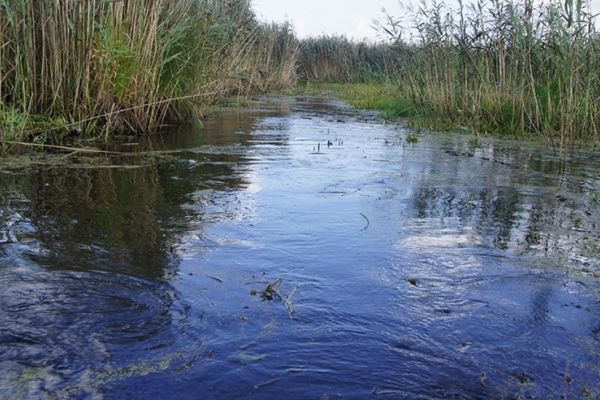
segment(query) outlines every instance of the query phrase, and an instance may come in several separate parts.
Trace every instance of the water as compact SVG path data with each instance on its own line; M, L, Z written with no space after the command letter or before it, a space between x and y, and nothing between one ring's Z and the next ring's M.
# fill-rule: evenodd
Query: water
M25 156L3 161L0 167L0 398L195 399L255 398L318 399L349 398L432 399L600 398L600 198L600 161L589 153L564 158L541 146L447 134L426 134L419 143L407 144L409 129L385 124L371 113L359 113L334 100L306 99L263 99L242 110L213 114L202 131L183 130L134 145L114 146L123 151L162 150L158 157L49 157ZM280 278L279 299L262 300L262 291Z

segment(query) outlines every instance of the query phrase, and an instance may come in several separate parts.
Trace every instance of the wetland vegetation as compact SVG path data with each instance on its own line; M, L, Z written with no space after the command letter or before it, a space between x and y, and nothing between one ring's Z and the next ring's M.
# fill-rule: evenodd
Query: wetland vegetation
M150 2L121 1L57 2L48 1L4 0L0 2L0 138L4 141L26 141L41 144L60 144L75 136L110 136L116 133L138 134L156 131L166 124L191 122L201 114L199 108L231 94L247 94L285 89L293 93L323 90L322 84L357 107L382 109L386 117L410 117L413 125L449 129L459 128L485 133L542 138L559 146L598 143L600 127L600 41L594 17L584 1L572 0L538 3L531 0L481 0L449 6L437 0L390 12L374 24L382 36L379 43L357 42L341 36L325 36L298 40L291 25L258 23L250 0L154 0ZM297 79L306 84L296 86Z
M445 128L467 127L475 131L517 136L534 136L546 139L560 146L579 142L598 143L600 120L600 38L596 29L595 17L583 1L545 2L500 0L480 1L470 3L459 2L455 7L437 1L423 2L414 8L405 7L400 18L390 14L376 25L388 44L354 43L338 36L304 40L299 75L309 82L337 83L342 82L360 83L353 88L334 86L332 90L359 107L383 109L387 115L420 117L417 122Z
M294 83L298 44L290 25L262 24L257 21L248 0L213 0L89 1L53 1L1 0L0 5L0 139L43 143L60 143L69 135L80 133L87 135L109 135L117 133L145 133L155 131L165 124L188 122L198 115L198 106L209 103L222 96L277 89Z
M597 150L600 98L598 36L593 16L582 2L488 0L448 7L434 2L384 16L378 24L380 43L358 42L334 35L300 40L291 25L258 23L249 0L0 0L0 153L35 145L49 151L13 153L0 159L0 398L315 398L463 399L600 398L600 161ZM584 145L578 152L560 152L529 137L563 146ZM467 134L424 134L414 127L456 130ZM238 99L201 117L208 105L230 101L232 95ZM410 123L388 123L381 115Z

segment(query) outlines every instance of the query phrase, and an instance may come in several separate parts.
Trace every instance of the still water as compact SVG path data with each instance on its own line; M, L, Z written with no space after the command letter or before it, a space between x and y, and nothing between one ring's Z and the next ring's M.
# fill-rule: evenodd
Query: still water
M80 154L49 156L44 161L27 155L0 162L0 399L323 399L346 398L433 399L600 398L600 158L590 153L562 156L543 146L453 134L423 134L419 143L406 142L410 129L384 123L373 114L354 111L338 101L313 98L272 98L255 101L247 109L213 113L201 130L184 129L137 144L115 145L120 151L156 151L153 156L87 158Z

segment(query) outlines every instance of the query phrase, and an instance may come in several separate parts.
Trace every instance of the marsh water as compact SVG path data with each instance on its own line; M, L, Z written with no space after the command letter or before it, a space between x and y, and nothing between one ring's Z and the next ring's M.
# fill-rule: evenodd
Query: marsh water
M358 112L335 100L314 98L271 98L254 101L242 110L224 110L210 115L202 129L182 129L139 143L113 144L121 152L153 151L149 156L85 156L81 154L25 155L0 161L0 398L189 399L321 399L350 398L431 399L600 398L600 158L591 153L562 154L540 145L446 133L419 134L397 124L387 124L372 113ZM405 138L415 133L421 141L410 144Z

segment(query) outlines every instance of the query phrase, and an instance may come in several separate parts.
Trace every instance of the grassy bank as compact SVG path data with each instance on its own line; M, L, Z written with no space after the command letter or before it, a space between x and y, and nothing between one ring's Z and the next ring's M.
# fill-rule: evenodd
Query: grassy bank
M362 44L337 35L298 40L290 24L270 25L257 22L250 0L152 0L146 1L0 0L0 140L60 144L71 136L154 132L163 124L193 121L198 106L228 95L272 91L295 85L296 77L312 83L331 84L329 88L358 107L382 109L387 117L407 116L421 124L449 127L463 126L477 131L517 136L535 136L562 145L600 141L600 38L592 15L581 1L570 0L541 3L528 0L480 0L467 6L461 2L451 8L440 3L422 3L417 10L401 10L402 19L389 14L378 25L385 42Z
M326 83L304 82L291 89L286 90L287 95L303 95L339 98L357 109L380 111L383 118L390 120L396 120L400 118L409 126L418 130L453 131L459 131L477 135L481 134L471 127L460 125L432 113L426 114L418 110L408 101L404 97L398 86L388 83Z
M0 139L56 143L73 134L145 133L158 129L163 123L190 121L198 104L205 104L225 95L275 89L295 84L298 43L290 25L265 25L257 22L249 0L152 0L148 1L0 0Z
M328 96L339 98L356 108L367 110L379 110L385 118L391 119L401 117L414 117L418 115L416 111L409 102L403 99L402 94L395 85L384 83L334 83L304 82L299 84L287 94L297 95Z
M301 65L300 76L315 77L314 71L323 71L317 81L353 83L360 82L382 83L388 87L375 90L371 85L346 90L342 94L353 102L369 101L377 90L384 94L378 107L389 113L396 102L399 114L413 114L445 126L466 126L478 131L517 136L536 136L563 146L578 142L599 142L600 135L600 39L595 27L594 18L582 2L566 1L541 4L530 1L491 0L451 8L439 3L423 3L417 11L403 10L403 19L390 16L380 24L381 31L390 39L385 51L382 46L339 41L326 37L305 41L302 45L312 61ZM365 79L364 70L377 72L386 78ZM386 54L384 63L369 54ZM344 58L342 54L354 54L358 56ZM339 51L331 49L338 45ZM358 95L363 99L352 99Z

